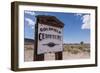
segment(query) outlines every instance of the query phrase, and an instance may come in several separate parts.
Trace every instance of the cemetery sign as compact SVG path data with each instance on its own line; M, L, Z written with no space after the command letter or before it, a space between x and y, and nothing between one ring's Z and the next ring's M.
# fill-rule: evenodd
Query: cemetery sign
M57 17L51 16L50 16L41 15L37 16L37 22L36 26L38 27L36 33L38 33L37 36L38 34L37 41L38 41L37 44L37 54L42 54L50 52L59 52L63 51L63 28L64 24L56 18Z

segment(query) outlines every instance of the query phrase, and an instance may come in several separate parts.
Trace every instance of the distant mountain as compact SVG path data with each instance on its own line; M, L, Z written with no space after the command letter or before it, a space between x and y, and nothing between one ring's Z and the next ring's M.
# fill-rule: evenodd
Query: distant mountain
M34 44L34 39L24 38L24 44Z

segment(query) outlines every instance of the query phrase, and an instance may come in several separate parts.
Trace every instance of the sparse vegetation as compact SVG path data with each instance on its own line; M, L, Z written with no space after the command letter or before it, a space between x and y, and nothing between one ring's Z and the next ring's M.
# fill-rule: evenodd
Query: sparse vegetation
M64 51L66 51L73 54L77 54L81 52L85 52L89 53L90 51L90 44L85 44L82 40L82 42L79 43L81 44L64 44Z

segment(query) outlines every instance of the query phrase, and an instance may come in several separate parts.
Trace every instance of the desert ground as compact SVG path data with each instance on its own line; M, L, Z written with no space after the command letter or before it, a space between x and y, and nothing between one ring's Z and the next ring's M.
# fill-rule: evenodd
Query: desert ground
M63 60L76 59L86 59L90 58L90 44L63 44L63 49L64 49L62 53L63 53ZM26 45L25 47L24 60L27 61L33 61L34 57L34 48L33 47L35 46L31 45ZM45 56L45 60L55 60L55 53L46 53L44 54Z

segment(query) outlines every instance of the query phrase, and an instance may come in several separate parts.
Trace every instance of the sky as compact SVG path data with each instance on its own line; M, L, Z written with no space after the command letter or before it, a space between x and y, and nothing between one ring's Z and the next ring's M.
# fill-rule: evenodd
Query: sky
M66 43L80 43L82 41L86 43L90 43L90 14L88 13L70 13L56 12L44 12L40 11L42 12L38 11L29 11L25 10L24 13L24 38L27 38L34 39L35 28L36 18L35 16L38 15L49 15L54 16L62 22L64 23L63 34L63 42Z

